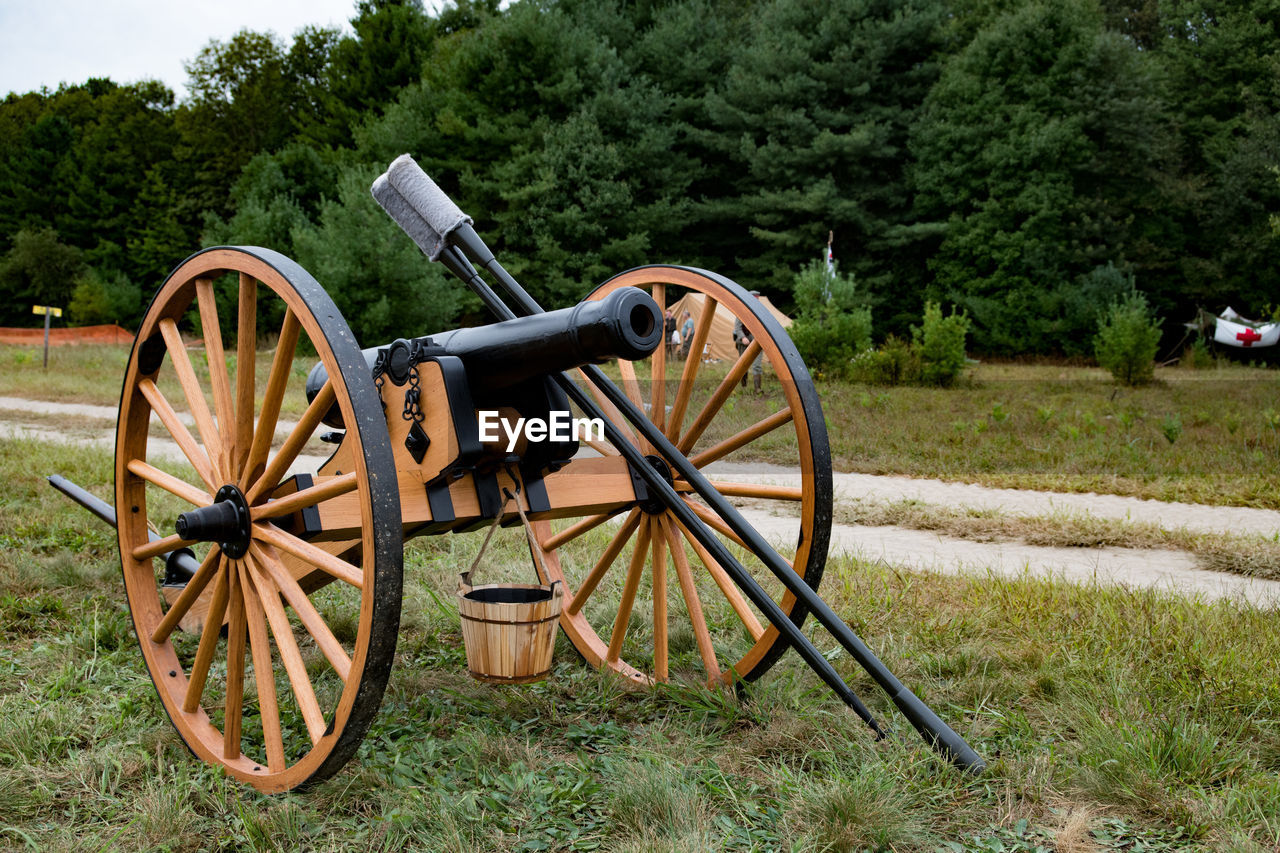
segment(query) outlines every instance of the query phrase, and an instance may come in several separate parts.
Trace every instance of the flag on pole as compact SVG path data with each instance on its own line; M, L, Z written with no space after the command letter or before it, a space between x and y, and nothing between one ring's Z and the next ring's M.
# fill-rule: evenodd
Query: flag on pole
M833 236L833 232L829 231L828 241L825 252L826 269L823 284L823 292L824 302L829 302L831 297L829 284L835 275L834 258L832 250Z

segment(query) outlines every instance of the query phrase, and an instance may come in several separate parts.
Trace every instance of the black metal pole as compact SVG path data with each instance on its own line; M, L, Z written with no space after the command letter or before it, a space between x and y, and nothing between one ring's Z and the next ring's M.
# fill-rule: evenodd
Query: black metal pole
M47 478L50 485L80 505L92 514L113 528L117 528L117 517L113 508L108 504L73 482L59 475L52 475ZM162 555L168 571L167 577L184 578L188 579L194 575L199 566L191 549L181 548ZM156 541L162 537L152 531L148 531L150 541Z
M982 759L942 720L898 680L842 620L791 569L773 549L599 369L589 364L584 370L588 378L730 526L796 597L803 601L881 687L927 741L961 767L975 773L985 768ZM489 270L525 315L544 311L499 263L471 225L471 221L406 154L396 160L371 189L375 197L433 261L439 259L479 295L501 320L516 316L475 272L472 260ZM631 466L683 524L722 566L812 667L877 732L883 734L867 710L817 650L701 521L668 483L644 461L639 452L566 374L557 374L555 380L585 413L602 419L608 436Z
M869 710L801 630L718 541L663 479L645 462L643 457L599 408L565 373L553 377L585 414L601 421L609 438L632 467L652 485L656 483L670 491L667 502L682 525L706 547L728 572L735 582L824 681L881 739L887 735ZM449 247L442 255L442 261L475 292L500 320L514 319L517 315L493 291L455 247ZM536 313L543 311L521 287L522 300L509 290L509 295L518 302L526 300Z
M945 754L955 765L976 774L985 769L985 763L974 749L894 675L838 615L792 569L772 547L646 417L630 401L597 366L588 365L582 369L592 383L744 541L789 591L802 601L880 687L929 744ZM884 734L866 709L822 655L781 610L658 473L648 465L640 454L566 374L554 377L574 402L588 415L601 418L609 438L646 483L783 634L818 675L878 733ZM523 312L533 314L544 310L497 261L468 224L448 235L458 239L460 249L484 264Z

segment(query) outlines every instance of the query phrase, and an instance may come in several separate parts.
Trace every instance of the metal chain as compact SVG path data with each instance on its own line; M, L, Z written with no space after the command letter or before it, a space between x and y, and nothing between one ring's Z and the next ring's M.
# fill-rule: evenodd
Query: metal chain
M402 415L403 419L421 424L425 417L420 404L421 397L420 380L416 365L426 358L428 349L431 344L430 339L415 340L410 343L408 386L406 390ZM390 349L384 349L379 352L373 368L373 377L376 388L381 398L387 376Z
M404 409L401 417L406 421L411 420L419 424L423 422L424 416L420 406L420 378L415 364L410 369L408 381L409 386L405 393Z

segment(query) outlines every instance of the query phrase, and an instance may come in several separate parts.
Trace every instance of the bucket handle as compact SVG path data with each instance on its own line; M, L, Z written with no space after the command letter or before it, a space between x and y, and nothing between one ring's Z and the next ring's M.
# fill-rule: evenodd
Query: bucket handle
M515 493L504 486L503 493L506 499L489 528L478 552L469 569L460 574L459 591L465 594L473 589L472 576L479 565L494 533L501 521L508 501L514 503L521 520L535 564L539 581L546 577L545 567L539 555L538 544L530 523L518 498L520 491L519 481L513 477ZM563 594L563 586L558 579L549 584L554 598Z

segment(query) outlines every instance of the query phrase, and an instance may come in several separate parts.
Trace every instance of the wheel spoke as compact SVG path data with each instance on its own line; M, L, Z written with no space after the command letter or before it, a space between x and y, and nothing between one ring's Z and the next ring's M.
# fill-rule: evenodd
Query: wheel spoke
M785 408L710 448L690 458L689 461L696 467L702 467L723 457L752 442L778 427L791 421L794 415L790 408Z
M196 544L195 541L182 539L177 533L169 536L151 541L145 545L134 548L131 555L135 560L142 561L156 557L181 548Z
M183 711L193 713L199 706L209 669L215 653L228 601L227 574L225 569L229 561L222 557L219 562L222 570L218 572L208 613L203 628L196 655L191 668L187 690L183 703Z
M268 550L268 546L253 541L250 546L250 552L254 559L269 575L272 581L298 615L303 625L345 684L350 675L351 661L345 651L298 583L275 555Z
M643 402L634 363L630 361L620 359L618 362L624 390L627 397L635 408L641 413L649 415ZM644 452L651 452L651 447L648 441L641 438L635 438L637 445Z
M677 445L681 453L687 455L731 394L756 357L761 351L761 345L757 340L753 340L739 357L706 404L702 408L689 429Z
M335 401L335 390L332 381L326 383L310 404L280 449L260 476L246 494L247 501L252 504L270 490L275 488L286 473Z
M254 521L260 521L289 514L352 491L358 487L358 476L355 471L328 479L314 486L255 507L251 507L251 515Z
M157 644L164 643L207 586L209 582L217 573L221 556L220 548L211 547L196 572L189 580L178 597L170 607L152 634L152 641Z
M604 513L584 518L558 533L551 536L546 540L539 543L544 551L551 551L593 529L613 517L614 513Z
M722 495L729 497L741 497L791 501L803 501L803 489L799 487L765 484L716 481L710 481L711 485ZM681 490L690 488L688 484L683 481L676 481L675 487Z
M250 577L250 571L245 561L241 561L238 565L240 587L243 596L256 686L258 692L259 708L269 772L277 772L285 767L285 759L272 655L260 595Z
M254 433L250 451L239 480L240 489L245 490L255 480L257 469L264 464L271 447L299 336L300 322L291 309L287 309L282 325L269 376L256 429Z
M243 711L244 661L246 642L246 618L244 597L240 582L238 563L233 560L228 566L230 615L228 622L227 657L227 676L224 709L224 758L233 760L241 756L241 731Z
M669 679L669 648L668 631L669 625L667 605L666 543L658 516L650 516L649 521L652 556L652 564L651 568L654 630L654 679L663 683Z
M719 682L721 674L692 573L682 542L676 534L673 521L664 514L661 518L662 530L672 556L681 590L694 632L697 646L710 682L714 683Z
M619 531L615 535L591 571L583 581L565 608L565 612L571 616L579 612L617 558L640 523L642 514L640 509L634 508Z
M682 533L709 572L734 611L746 628L753 641L759 641L764 634L765 630L737 587L719 564L678 519L674 519Z
M225 479L220 438L179 331L173 318L164 318L159 323L160 330L171 355L174 368L203 444L212 462L216 478Z
M607 398L599 388L587 378L585 372L580 367L578 371L586 387L594 398L606 417L610 420L633 446L639 446L639 441L630 425L612 401Z
M676 398L665 431L668 439L674 442L678 437L702 359L701 354L709 336L718 303L708 295L704 295L704 305L695 332L690 353L698 352L699 357L687 359L684 365Z
M255 400L257 284L252 277L244 273L239 274L237 346L236 405L235 411L236 425L235 454L231 479L239 479L252 446Z
M134 459L129 462L127 467L130 472L150 483L182 499L195 506L207 506L213 502L212 497L207 493L139 459Z
M211 460L201 449L172 406L159 390L152 379L146 378L139 381L138 388L150 406L157 415L202 480L212 489L216 490L219 486L219 482L214 473Z
M647 556L650 536L650 528L648 523L641 525L638 539L630 563L621 599L613 626L611 638L606 657L607 662L616 663L619 659L644 564Z
M719 533L745 549L750 550L746 542L718 515L703 505L686 498L685 502L699 517L704 523L711 527Z
M253 524L253 538L259 539L295 556L358 589L363 586L363 575L360 569L312 544L267 523Z
M620 455L618 450L608 443L589 438L584 438L583 443L595 450L603 456L616 456Z
M222 438L220 448L225 460L224 475L229 479L234 478L235 435L235 420L220 324L212 280L207 278L196 279L196 293L217 420L217 428Z
M278 590L265 570L250 559L251 567L250 575L254 580L260 604L265 613L289 678L293 693L303 716L312 744L318 743L325 731L325 721L295 638L292 626L280 599Z
M651 358L651 397L652 405L650 419L660 432L664 428L666 412L666 341L661 341L659 345L653 352ZM665 318L665 284L654 283L651 294L657 304L659 316Z

